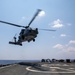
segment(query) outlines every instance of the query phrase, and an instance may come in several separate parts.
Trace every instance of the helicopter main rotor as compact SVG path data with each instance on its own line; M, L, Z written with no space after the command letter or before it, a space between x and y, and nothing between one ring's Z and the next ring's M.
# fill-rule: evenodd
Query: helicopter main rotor
M37 11L27 26L23 26L16 24L4 21L0 20L1 23L3 23L14 26L19 27L25 28L29 28L31 24L38 15L38 14L43 10L39 9ZM38 30L50 31L56 31L56 30L44 29L40 29Z
M3 21L0 20L1 23L9 24L10 25L18 27L22 27L25 28L25 26L23 26L16 24L11 23Z
M39 12L43 10L39 9L37 11L31 20L27 26L23 26L16 24L11 23L3 21L0 20L1 24L2 23L8 24L13 26L26 28L30 27L31 24L39 13Z

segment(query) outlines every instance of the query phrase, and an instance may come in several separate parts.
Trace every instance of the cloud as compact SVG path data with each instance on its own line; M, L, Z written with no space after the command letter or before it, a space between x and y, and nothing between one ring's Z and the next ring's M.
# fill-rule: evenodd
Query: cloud
M62 34L59 36L63 37L68 36L66 34Z
M53 48L62 49L63 47L63 45L59 44L55 44L57 45L53 46Z
M67 23L68 27L69 26L73 25L71 23Z
M53 48L61 50L68 52L75 52L75 40L70 40L66 45L58 44L57 43L54 47L53 45ZM73 45L72 46L72 44L73 44Z
M61 20L59 19L58 19L52 22L52 28L61 28L65 25L63 25Z
M71 40L70 39L69 44L75 44L75 40Z
M70 52L75 52L75 47L67 47L66 50Z
M44 16L45 16L45 12L43 11L42 11L37 15L41 17Z

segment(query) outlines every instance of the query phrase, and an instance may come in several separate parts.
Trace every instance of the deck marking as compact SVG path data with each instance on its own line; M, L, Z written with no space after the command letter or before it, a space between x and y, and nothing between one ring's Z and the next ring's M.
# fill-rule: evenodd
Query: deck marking
M75 73L75 71L67 69L63 69L62 67L62 70L72 71L70 72L59 72L53 71L55 72L47 71L41 71L30 69L33 67L27 67L26 70L34 72L46 73ZM60 69L61 69L61 68L60 67Z

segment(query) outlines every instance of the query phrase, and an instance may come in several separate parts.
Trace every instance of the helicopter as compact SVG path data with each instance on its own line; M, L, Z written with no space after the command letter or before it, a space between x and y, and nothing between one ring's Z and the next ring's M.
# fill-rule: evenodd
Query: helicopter
M38 32L39 34L38 29L38 28L33 29L33 28L30 27L31 24L38 15L38 14L43 10L39 9L37 11L27 26L22 26L17 24L11 23L4 21L0 20L1 23L3 23L14 26L18 27L22 27L23 29L22 28L19 34L18 39L17 41L17 39L14 35L14 38L13 36L14 42L13 41L9 41L9 44L19 45L22 46L22 42L28 41L28 42L32 41L35 42L35 37L36 39ZM57 30L44 29L39 29L40 30L51 31L55 31Z

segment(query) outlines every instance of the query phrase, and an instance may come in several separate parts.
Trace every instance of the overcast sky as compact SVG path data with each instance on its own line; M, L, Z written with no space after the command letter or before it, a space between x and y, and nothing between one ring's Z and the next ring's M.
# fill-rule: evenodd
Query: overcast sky
M13 23L18 24L25 26L28 24L37 10L37 9L41 9L43 10L37 17L31 25L32 28L44 28L53 29L57 30L55 32L39 31L38 37L37 37L35 42L29 42L31 43L25 42L24 41L23 46L12 45L8 44L8 42L13 40L14 35L17 34L17 36L16 36L17 38L21 30L21 28L16 27L1 23L0 24L0 59L13 59L21 60L19 59L26 60L33 60L45 58L46 59L48 58L53 59L51 58L60 59L62 58L67 59L67 58L74 59L75 57L75 0L0 0L0 20L1 20Z

